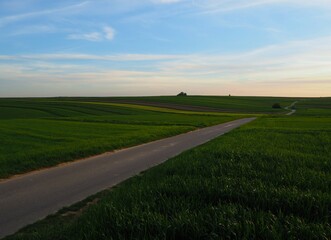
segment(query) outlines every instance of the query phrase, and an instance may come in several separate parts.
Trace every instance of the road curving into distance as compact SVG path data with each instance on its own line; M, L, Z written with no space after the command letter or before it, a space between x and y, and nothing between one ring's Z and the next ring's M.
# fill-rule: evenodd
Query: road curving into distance
M287 116L292 115L296 112L296 109L294 108L296 103L298 103L298 101L293 102L291 105L290 105L284 108L287 110L289 110L291 111L285 114L287 115L289 115Z
M172 137L125 149L107 153L47 169L33 172L19 176L6 180L0 182L0 238L14 233L23 227L56 212L62 208L73 204L84 199L89 196L115 185L145 170L161 163L177 155L186 150L190 149L207 142L242 125L254 120L256 118L245 118L226 123L193 131Z

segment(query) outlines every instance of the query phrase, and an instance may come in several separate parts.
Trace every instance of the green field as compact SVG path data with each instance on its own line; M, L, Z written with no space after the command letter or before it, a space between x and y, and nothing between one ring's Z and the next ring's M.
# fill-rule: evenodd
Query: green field
M0 178L4 178L13 175L45 167L53 166L60 163L92 155L139 144L189 131L200 127L204 127L229 121L242 117L242 115L218 113L204 113L175 110L126 104L115 104L99 102L83 102L57 101L57 99L0 99Z
M297 99L291 98L269 97L256 97L216 96L192 96L182 97L164 96L159 97L148 97L126 98L114 98L114 100L131 101L138 101L154 103L162 103L177 104L189 106L210 107L221 111L228 112L234 112L257 113L274 113L281 112L281 110L271 108L272 104L276 103L280 103L282 107L286 107Z
M299 102L296 107L297 107L298 111L297 115L302 116L310 116L323 117L327 116L330 117L331 115L331 98L316 98L312 99L305 99Z
M190 109L190 108L194 107L201 111L206 111L210 110L214 111L238 113L281 113L285 111L282 109L273 109L271 106L275 103L279 103L283 108L289 105L293 102L302 99L300 98L292 98L270 97L258 97L214 96L189 96L185 97L169 96L157 96L153 97L123 97L81 98L71 98L65 97L53 99L35 99L38 101L48 101L50 100L60 102L92 102L125 103L148 104L156 106L165 106L171 108L175 108L179 106Z
M256 120L208 143L184 153L160 165L109 190L103 192L71 207L62 210L57 214L24 229L8 239L331 239L331 117L328 99L309 99L298 103L296 115L290 116L263 116ZM321 114L310 114L313 110Z

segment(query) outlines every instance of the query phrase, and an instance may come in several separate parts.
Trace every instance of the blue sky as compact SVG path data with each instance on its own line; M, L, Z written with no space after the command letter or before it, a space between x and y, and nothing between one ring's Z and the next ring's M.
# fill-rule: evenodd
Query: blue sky
M0 0L0 97L32 96L117 96L148 95L173 95L181 91L202 95L224 95L327 96L331 96L331 0L123 0L95 0L91 1L65 0L50 1L42 0Z

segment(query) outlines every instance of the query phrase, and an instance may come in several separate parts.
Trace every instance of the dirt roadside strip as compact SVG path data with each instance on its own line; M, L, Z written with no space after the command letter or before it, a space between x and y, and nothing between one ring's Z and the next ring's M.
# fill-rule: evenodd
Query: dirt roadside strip
M91 195L115 185L147 169L157 165L177 155L186 150L190 149L207 142L242 125L254 120L256 118L245 118L214 126L205 128L168 138L125 149L113 152L107 153L51 168L22 175L6 180L0 182L0 238L14 233L23 227L56 212L62 208L73 204L82 200Z

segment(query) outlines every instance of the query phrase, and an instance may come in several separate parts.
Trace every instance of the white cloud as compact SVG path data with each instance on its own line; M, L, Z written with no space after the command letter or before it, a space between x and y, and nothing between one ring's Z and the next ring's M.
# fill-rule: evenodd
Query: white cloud
M106 26L105 28L104 26L104 30L103 28L104 32L105 36L104 35L105 39L109 40L113 40L115 36L115 31L112 27Z
M97 41L99 41L109 40L110 41L114 39L115 35L115 31L112 27L108 26L105 26L102 31L98 32L82 33L74 34L70 34L68 35L68 39L75 40Z
M102 41L103 39L103 37L101 33L97 32L90 32L92 33L78 34L70 34L68 37L68 39L76 40L80 40L95 41Z

